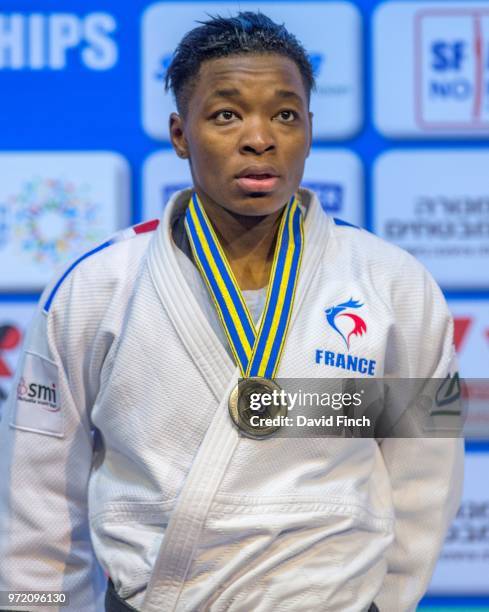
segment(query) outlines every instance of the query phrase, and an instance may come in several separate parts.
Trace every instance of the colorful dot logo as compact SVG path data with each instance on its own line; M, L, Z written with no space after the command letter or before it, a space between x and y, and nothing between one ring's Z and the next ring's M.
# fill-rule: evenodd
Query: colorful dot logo
M36 178L24 182L18 194L11 197L10 204L14 213L14 234L19 243L22 252L39 263L57 264L77 254L102 238L99 218L101 206L90 197L90 187L86 185L77 185L72 181L66 179Z

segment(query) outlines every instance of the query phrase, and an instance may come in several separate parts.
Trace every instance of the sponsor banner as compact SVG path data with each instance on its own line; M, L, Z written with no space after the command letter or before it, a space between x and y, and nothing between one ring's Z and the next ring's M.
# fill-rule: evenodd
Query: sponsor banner
M35 303L17 302L10 302L6 303L0 303L0 418L1 420L2 408L9 393L13 377L20 357L21 349L25 334L34 313L36 307Z
M111 14L102 12L89 13L82 16L69 12L43 14L39 12L33 13L0 13L0 71L41 70L58 71L73 67L97 71L112 69L118 60L118 47L113 37L117 27L117 22Z
M130 113L119 100L129 97L119 89L127 85L127 79L123 76L126 62L119 61L119 38L122 28L115 15L121 9L113 2L114 14L104 10L91 11L87 3L18 2L6 0L0 3L0 76L3 94L0 103L0 132L2 136L2 148L42 150L46 146L51 149L97 149L117 140L117 133L124 131L124 139L128 140L127 119ZM135 47L137 43L125 37L124 50Z
M340 218L356 225L363 225L363 168L360 160L355 154L345 150L322 150L312 149L306 163L302 185L316 192L324 208L331 216ZM164 206L173 192L193 185L187 160L180 160L172 149L151 154L145 162L143 172L143 219L160 218Z
M489 575L489 489L487 485L487 475L489 471L489 453L478 453L466 453L463 501L457 515L450 528L429 588L429 594L487 594L488 590L487 576Z
M0 186L0 256L2 263L0 274L0 291L36 291L42 289L55 272L56 268L65 264L76 256L94 246L129 222L129 168L124 158L117 154L105 152L78 153L74 152L38 153L0 153L0 172L2 179Z
M362 120L361 79L361 16L351 2L306 2L302 3L278 2L245 2L212 3L192 2L164 2L151 5L142 16L142 120L144 128L149 135L157 139L168 140L168 115L176 109L172 97L164 92L164 79L175 48L185 33L197 26L196 22L209 19L209 15L231 15L241 11L260 11L279 23L283 23L304 45L311 57L317 83L317 91L313 93L311 100L311 110L314 114L314 137L326 139L348 138L360 128ZM321 27L310 27L318 23Z
M382 237L409 251L428 268L442 287L446 289L487 289L489 285L487 266L489 254L489 188L487 180L487 169L489 165L489 150L456 151L452 150L428 151L419 150L415 151L392 151L379 157L374 168L374 231Z
M379 130L389 137L435 137L455 135L466 137L483 137L489 135L489 11L489 1L471 2L383 2L374 14L374 74L375 122Z
M454 318L454 341L458 356L461 376L464 380L463 394L469 408L465 425L466 437L474 439L489 439L489 300L449 300L449 306Z

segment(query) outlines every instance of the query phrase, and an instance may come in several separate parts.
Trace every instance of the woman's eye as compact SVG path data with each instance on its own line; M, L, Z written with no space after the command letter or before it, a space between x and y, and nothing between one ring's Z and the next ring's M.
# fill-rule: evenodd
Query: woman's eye
M234 112L225 110L226 111L221 111L216 114L215 118L224 122L228 122L234 118L235 117L235 113Z
M285 122L291 122L295 119L297 118L297 114L295 111L289 110L284 110L279 113L279 118Z

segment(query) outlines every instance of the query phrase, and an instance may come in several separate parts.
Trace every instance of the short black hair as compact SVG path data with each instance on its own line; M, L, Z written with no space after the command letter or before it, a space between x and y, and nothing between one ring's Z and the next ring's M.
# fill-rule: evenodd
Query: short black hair
M198 74L201 64L206 60L234 55L253 54L280 54L294 61L300 70L308 98L315 87L312 64L302 44L285 28L284 24L277 24L261 12L238 12L235 17L210 16L210 20L196 22L203 24L188 32L180 42L175 51L165 76L165 90L172 90L179 113L185 116L194 85L194 77Z

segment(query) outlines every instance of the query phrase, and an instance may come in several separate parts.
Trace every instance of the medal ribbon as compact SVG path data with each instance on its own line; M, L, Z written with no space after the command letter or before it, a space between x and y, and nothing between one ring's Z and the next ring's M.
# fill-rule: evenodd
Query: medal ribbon
M259 329L256 329L238 284L212 226L196 193L191 198L186 212L185 225L194 258L214 302L217 312L236 362L241 371L243 378L258 376L268 378L274 377L279 364L287 333L293 304L303 248L303 231L302 216L297 199L293 195L286 206L280 222L265 305Z

